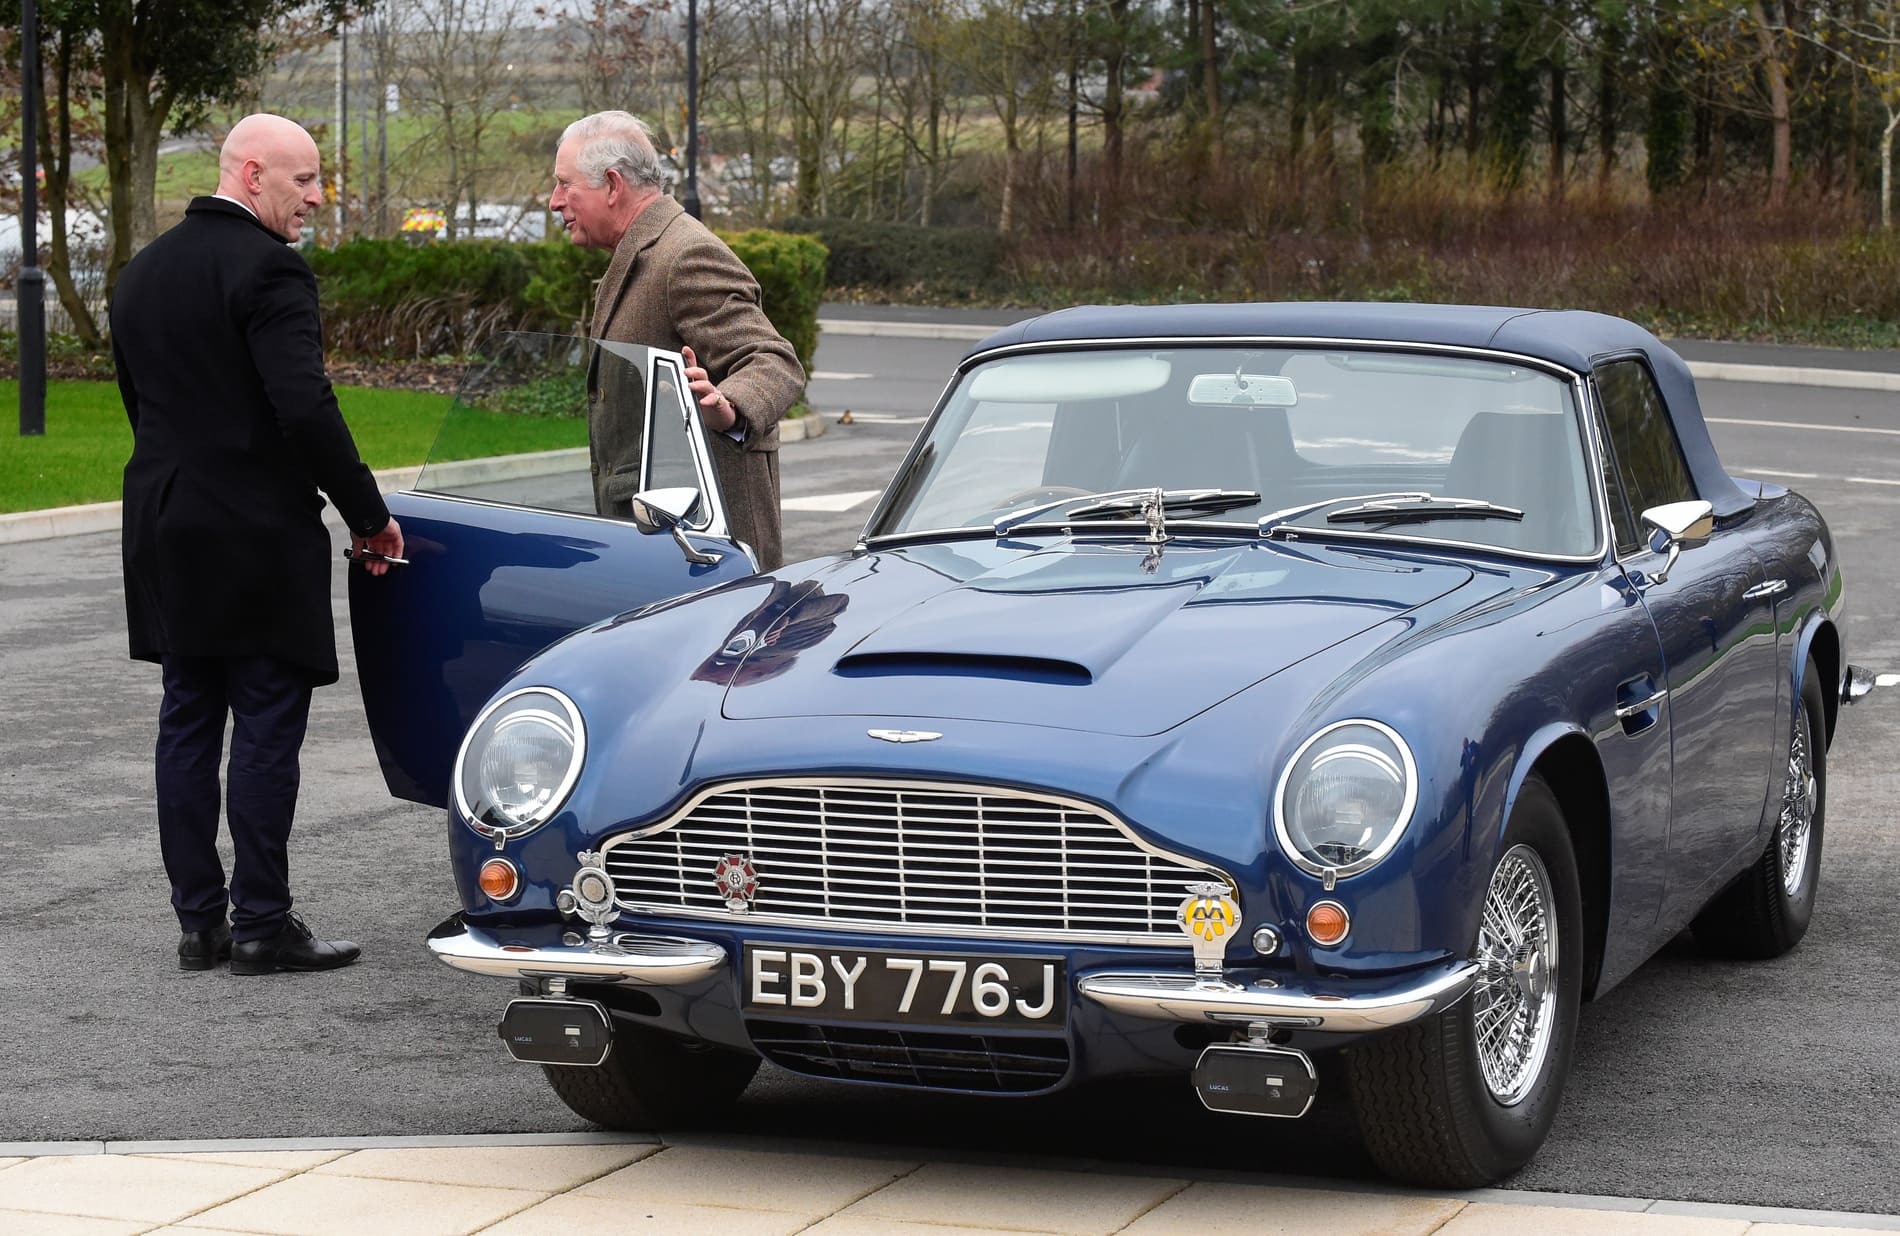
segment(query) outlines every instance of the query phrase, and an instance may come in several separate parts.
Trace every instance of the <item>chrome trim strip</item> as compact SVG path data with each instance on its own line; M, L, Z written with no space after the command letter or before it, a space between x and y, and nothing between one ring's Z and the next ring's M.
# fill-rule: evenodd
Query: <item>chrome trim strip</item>
M1666 688L1658 691L1646 699L1617 707L1614 712L1618 720L1626 720L1639 715L1663 703L1668 698L1669 692Z
M717 975L724 969L727 952L721 945L699 940L618 933L605 943L544 948L501 944L493 933L468 925L459 913L436 927L425 941L434 958L452 968L491 977L522 978L565 978L584 982L642 986L668 986L694 982Z
M400 492L418 497L492 508L506 509L614 525L626 528L634 526L628 520L602 516L592 512L574 511L551 507L536 506L518 502L432 490L411 488ZM727 534L713 534L690 529L688 535L718 541L723 551L728 547L740 553L751 563L754 573L759 571L759 560L751 547ZM719 585L707 584L708 589Z
M1339 989L1322 991L1288 986L1259 987L1226 982L1202 983L1189 974L1174 972L1108 972L1083 976L1077 983L1078 993L1115 1012L1132 1016L1191 1022L1264 1021L1280 1027L1342 1033L1365 1033L1397 1026L1443 1011L1465 997L1479 973L1476 963L1467 960L1443 965L1421 975L1409 975L1396 981L1336 980L1328 985Z
M617 846L653 838L682 824L709 799L734 792L800 788L1012 797L1042 803L1061 810L1085 814L1121 834L1126 841L1154 859L1189 869L1181 890L1195 880L1219 880L1238 896L1236 882L1225 872L1147 841L1123 820L1099 804L1042 791L1032 791L1010 786L927 780L804 776L730 781L703 788L674 813L656 824L619 834L600 845L604 865L611 864ZM621 894L616 878L616 905L633 914L728 923L739 921L773 926L846 930L856 933L980 939L1022 939L1028 936L1051 943L1091 943L1189 949L1194 941L1169 920L1169 928L1147 933L1049 927L989 927L943 923L912 924L829 918L820 914L790 914L749 911L742 918L725 909L639 902Z

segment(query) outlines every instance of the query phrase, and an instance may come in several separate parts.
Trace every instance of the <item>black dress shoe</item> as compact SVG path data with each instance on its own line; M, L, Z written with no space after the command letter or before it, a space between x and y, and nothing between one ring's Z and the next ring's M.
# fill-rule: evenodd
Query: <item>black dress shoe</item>
M207 930L182 932L177 951L180 970L195 971L209 970L218 963L232 957L233 946L230 928L227 924L221 923Z
M334 969L349 965L360 957L360 946L346 940L326 941L316 940L308 926L293 912L287 915L282 928L274 937L236 943L231 952L231 973L242 975L254 975L285 971L316 971Z

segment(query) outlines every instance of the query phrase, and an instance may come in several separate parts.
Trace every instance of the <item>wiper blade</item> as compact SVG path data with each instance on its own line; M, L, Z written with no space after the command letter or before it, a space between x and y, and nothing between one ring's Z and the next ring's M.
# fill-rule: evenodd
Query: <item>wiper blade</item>
M1047 521L1060 512L1062 521L1138 513L1155 498L1157 491L1151 487L1070 496L1009 513L992 522L993 533L999 538L1025 525ZM1256 490L1195 489L1159 491L1163 511L1220 511L1257 504L1261 496Z
M1258 504L1261 498L1260 492L1247 490L1202 489L1198 490L1159 490L1161 509L1167 512L1186 511L1202 511L1215 512ZM1157 490L1136 490L1132 494L1109 497L1087 505L1071 508L1068 514L1070 518L1081 519L1140 511L1151 501Z
M1392 524L1450 519L1498 519L1521 521L1524 517L1524 510L1480 499L1435 496L1419 494L1369 501L1356 506L1328 512L1327 522Z
M1126 489L1096 493L1074 494L1014 511L997 518L992 525L994 534L1000 537L1017 528L1079 503L1108 500L1146 494L1149 490Z

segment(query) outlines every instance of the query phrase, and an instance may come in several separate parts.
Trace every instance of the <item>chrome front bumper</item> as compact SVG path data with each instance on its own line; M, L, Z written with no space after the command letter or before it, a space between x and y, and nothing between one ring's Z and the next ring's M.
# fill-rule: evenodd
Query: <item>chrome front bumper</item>
M566 978L585 982L640 986L664 986L690 983L722 972L728 954L723 947L709 942L680 938L616 933L603 941L592 941L571 932L560 947L539 947L501 941L493 933L468 925L459 913L432 930L425 943L438 960L453 968L487 976L514 978Z
M1400 1025L1447 1009L1467 994L1478 971L1474 962L1457 961L1386 980L1300 979L1298 987L1261 979L1245 986L1222 979L1202 979L1178 971L1090 973L1076 981L1078 994L1118 1014L1142 1018L1196 1022L1270 1023L1276 1027L1343 1033L1365 1033ZM551 947L502 942L494 933L470 925L458 914L439 925L428 937L427 946L439 961L456 969L487 976L520 979L563 978L582 982L637 986L667 986L696 982L722 973L729 952L719 944L686 938L618 933L598 942L568 932L562 945Z
M1222 980L1206 980L1174 972L1116 972L1085 975L1076 984L1080 994L1120 1014L1192 1022L1266 1022L1278 1027L1342 1033L1364 1033L1394 1027L1444 1010L1465 996L1475 980L1478 966L1470 961L1457 961L1389 980L1300 980L1298 987L1261 980L1246 986Z

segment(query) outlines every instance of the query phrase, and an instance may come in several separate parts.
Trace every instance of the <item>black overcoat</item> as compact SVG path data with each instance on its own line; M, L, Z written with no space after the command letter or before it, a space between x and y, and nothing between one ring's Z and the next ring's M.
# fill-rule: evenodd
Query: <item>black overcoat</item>
M124 474L123 557L131 657L155 661L165 656L277 656L304 670L316 686L338 678L330 595L333 562L318 489L329 495L353 533L368 536L381 530L389 517L374 479L358 455L324 368L316 279L304 259L240 205L201 196L190 204L185 219L134 256L121 275L110 309L113 353L135 444Z

